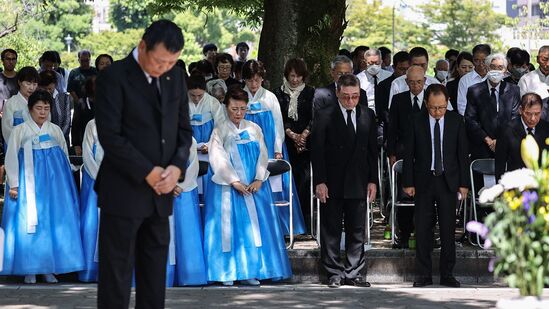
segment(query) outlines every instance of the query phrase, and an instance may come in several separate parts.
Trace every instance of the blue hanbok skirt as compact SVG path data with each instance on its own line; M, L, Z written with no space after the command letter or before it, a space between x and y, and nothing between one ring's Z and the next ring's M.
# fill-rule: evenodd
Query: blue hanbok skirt
M209 142L210 137L212 133L214 126L214 121L213 119L200 125L192 125L193 135L193 136L197 142L198 143L205 143Z
M19 193L17 199L6 197L3 211L2 226L5 232L4 257L4 269L0 274L5 275L59 274L77 271L84 269L84 256L80 235L79 204L77 192L68 160L64 153L58 145L50 148L33 150L34 170L29 172L34 173L35 183L37 216L38 220L35 233L27 233L27 206L24 157L22 149L19 153Z
M187 192L182 192L179 196L174 199L173 219L174 229L173 227L174 235L171 235L175 242L175 265L170 265L170 258L168 258L167 279L167 286L189 286L203 285L207 284L207 279L206 268L203 250L203 228L198 199L198 189Z
M219 282L252 279L276 279L289 278L292 274L281 227L279 224L273 224L277 219L277 213L273 205L270 187L264 182L259 191L252 195L256 209L261 242L261 246L256 246L251 219L243 196L232 187L224 186L211 182L206 195L206 211L204 237L204 251L207 267L208 281L215 281ZM246 169L247 179L254 179L257 160L259 156L259 145L256 141L243 144L239 144L238 149L242 164ZM224 188L230 190L230 218L226 218L231 224L229 241L231 251L223 252L222 225L222 208L223 200L222 193Z
M255 123L261 127L264 136L264 140L267 148L270 160L274 158L275 132L275 126L273 117L271 111L264 111L259 113L248 113L245 117L246 119ZM297 188L294 181L292 181L292 189L293 195L292 200L293 204L292 206L294 235L305 234L307 230L301 209L300 202L298 197ZM289 173L282 174L282 192L273 192L273 199L276 201L289 201L289 190L290 178ZM290 229L289 207L277 207L278 217L283 230L284 235L289 235ZM289 158L285 144L283 142L283 151L282 153L285 160L289 160Z
M79 280L85 282L97 282L98 262L95 261L97 246L98 227L99 219L97 203L97 195L94 189L95 180L94 180L83 167L82 172L82 180L80 201L81 205L81 235L84 254L85 267L84 270L78 273Z

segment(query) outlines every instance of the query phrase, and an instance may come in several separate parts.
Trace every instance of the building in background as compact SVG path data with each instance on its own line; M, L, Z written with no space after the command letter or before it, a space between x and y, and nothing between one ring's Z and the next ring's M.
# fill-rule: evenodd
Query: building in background
M549 22L546 10L544 13L543 7L548 5L549 0L506 0L506 12L507 16L516 19L516 24L510 31L502 30L501 34L503 40L507 46L516 46L535 53L542 45L549 45Z
M94 12L94 16L92 22L92 31L95 33L113 29L109 21L109 16L110 0L86 0L85 3L93 7Z

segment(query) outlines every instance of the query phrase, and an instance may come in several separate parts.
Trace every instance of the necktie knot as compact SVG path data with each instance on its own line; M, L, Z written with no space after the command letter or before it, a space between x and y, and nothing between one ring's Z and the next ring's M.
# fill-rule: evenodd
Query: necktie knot
M531 135L535 135L533 133L533 128L528 127L527 130L527 134Z
M495 94L496 90L495 86L494 88L493 86L491 89L491 94Z
M413 107L414 112L418 112L420 111L419 100L416 95L415 97L414 95L413 102L414 100Z

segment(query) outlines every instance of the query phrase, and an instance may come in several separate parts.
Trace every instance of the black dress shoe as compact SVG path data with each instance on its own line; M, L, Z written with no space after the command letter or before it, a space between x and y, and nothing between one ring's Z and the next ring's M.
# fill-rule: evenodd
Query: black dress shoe
M417 280L413 283L413 287L423 287L434 284L431 278L424 278L422 279Z
M329 279L328 287L331 288L339 288L341 285L341 279L339 278L334 277Z
M346 278L345 280L345 284L350 286L361 287L370 287L371 285L370 283L361 277L357 277L357 278L350 279Z
M453 276L449 276L451 277L442 277L440 280L440 284L445 286L458 288L459 286L460 288L460 282L456 280Z

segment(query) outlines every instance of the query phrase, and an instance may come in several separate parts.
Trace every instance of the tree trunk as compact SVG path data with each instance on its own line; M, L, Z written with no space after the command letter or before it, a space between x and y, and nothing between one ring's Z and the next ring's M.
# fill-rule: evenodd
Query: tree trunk
M330 82L329 68L331 60L338 52L343 32L346 27L345 12L346 8L345 0L264 0L264 16L259 48L259 58L265 65L267 72L266 79L269 83L269 88L274 89L282 84L285 61L295 57L302 58L306 61L310 75L308 83L313 86L322 86Z

